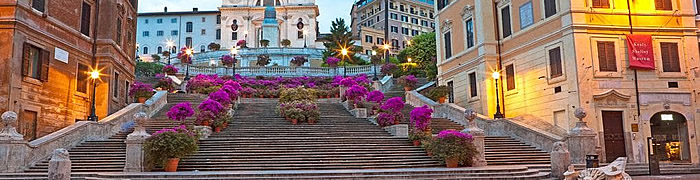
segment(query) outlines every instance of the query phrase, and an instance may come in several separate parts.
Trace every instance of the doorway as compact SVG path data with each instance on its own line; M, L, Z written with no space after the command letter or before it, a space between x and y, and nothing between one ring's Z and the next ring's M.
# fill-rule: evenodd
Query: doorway
M23 134L25 140L29 141L33 140L37 138L36 129L37 129L38 113L34 111L25 110L22 115L18 124L19 133Z
M626 153L625 140L623 128L623 111L602 111L602 116L604 133L603 137L605 142L605 161L609 163L615 160L619 157L626 157Z
M668 112L660 112L651 117L651 132L654 139L654 149L660 161L673 162L690 162L690 156L688 136L687 121L684 115L676 112L666 111Z

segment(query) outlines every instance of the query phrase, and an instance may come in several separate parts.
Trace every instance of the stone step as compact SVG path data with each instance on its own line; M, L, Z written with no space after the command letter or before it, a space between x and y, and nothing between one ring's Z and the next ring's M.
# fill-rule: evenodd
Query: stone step
M337 157L345 157L356 158L360 157L369 158L375 158L406 157L411 157L420 156L427 157L425 152L418 152L396 153L392 154L382 153L365 153L360 156L356 154L350 153L339 153L335 154L331 153L304 154L275 153L253 153L231 152L212 152L210 153L206 153L196 154L188 156L188 158L196 159L199 158L207 158L211 159L222 158L250 158L248 157L257 158L321 158L330 156Z

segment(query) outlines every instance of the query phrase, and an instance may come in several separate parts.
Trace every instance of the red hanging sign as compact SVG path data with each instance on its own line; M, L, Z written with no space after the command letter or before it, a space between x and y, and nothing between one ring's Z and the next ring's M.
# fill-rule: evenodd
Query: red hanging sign
M653 52L652 39L651 35L627 35L627 45L628 49L629 61L630 68L634 69L638 69L655 70L655 64Z

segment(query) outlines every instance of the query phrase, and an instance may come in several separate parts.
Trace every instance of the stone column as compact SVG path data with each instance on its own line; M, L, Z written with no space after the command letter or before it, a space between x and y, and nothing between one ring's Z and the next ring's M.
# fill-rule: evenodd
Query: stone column
M31 151L27 143L24 139L23 135L18 133L13 125L17 123L17 114L11 111L7 111L1 115L3 127L0 132L0 158L0 172L12 173L13 172L22 172L24 165L25 159L27 155Z
M148 119L148 117L145 113L141 112L134 115L134 119L136 126L134 132L128 135L125 141L126 145L126 161L125 165L124 172L144 172L144 164L145 154L143 149L143 145L146 139L152 136L146 132L144 125Z
M68 151L64 149L57 149L53 151L52 156L49 162L48 175L48 179L53 180L70 180L71 176L71 161L69 157L70 157Z
M557 179L563 179L564 177L564 172L566 172L568 168L571 163L570 153L569 152L566 143L562 142L557 142L555 143L554 143L552 151L550 155L551 163L551 176Z
M594 130L588 127L585 121L582 120L587 116L586 111L581 108L577 108L575 111L575 117L579 119L579 122L577 122L575 127L569 132L569 136L567 140L571 158L573 164L585 164L585 156L597 154L595 150L598 143L596 140L596 134Z
M485 157L485 135L484 131L477 126L475 121L476 116L476 112L472 109L467 109L465 112L465 119L469 121L468 123L468 127L462 131L462 132L471 134L473 138L473 142L478 152L477 156L473 159L473 166L476 167L486 166L487 164Z

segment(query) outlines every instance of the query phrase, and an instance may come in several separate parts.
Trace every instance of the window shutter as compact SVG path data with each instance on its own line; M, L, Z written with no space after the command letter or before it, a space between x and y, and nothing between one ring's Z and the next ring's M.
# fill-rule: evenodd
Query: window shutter
M616 61L616 57L615 48L614 42L605 42L606 46L607 58L606 57L607 65L607 66L610 70L611 71L617 71Z
M599 66L599 71L609 71L607 66L608 64L606 58L607 58L605 49L606 50L605 44L606 43L598 41L600 42L597 42Z
M562 70L561 57L560 48L559 47L549 50L550 70L550 75L552 78L559 77L562 75Z
M680 72L680 65L677 44L673 43L661 43L661 47L663 71L666 72Z
M31 45L27 43L24 43L23 48L22 68L22 76L29 76L30 72L30 68L31 63L30 54Z
M671 72L671 65L670 60L671 62L669 55L668 44L666 43L661 43L661 51L662 61L663 71L666 72Z
M40 71L41 69L40 76L40 80L47 83L49 74L50 58L50 52L45 50L41 50L40 60L41 62Z

